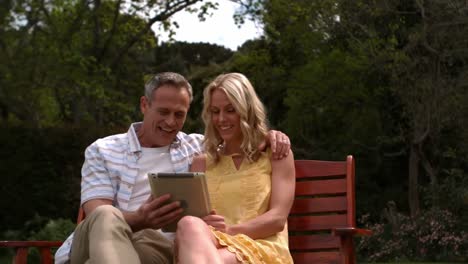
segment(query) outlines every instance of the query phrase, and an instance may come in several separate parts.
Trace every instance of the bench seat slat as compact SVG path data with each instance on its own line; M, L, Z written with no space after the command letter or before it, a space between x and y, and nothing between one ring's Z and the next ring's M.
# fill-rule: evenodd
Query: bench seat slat
M318 195L342 194L346 193L346 179L335 179L331 180L322 180L314 181L300 182L296 182L296 189L295 196Z
M325 234L320 234L316 235L305 235L289 236L289 248L292 252L300 250L308 250L329 249L338 249L340 246L340 240L338 236L329 235Z
M295 231L314 231L329 230L335 227L348 227L346 215L321 215L319 216L290 216L288 219L288 228L290 232Z
M338 197L331 197L313 198L309 198L297 199L295 200L290 212L291 215L298 214L322 213L337 212L345 212L347 209L347 200L345 196L340 196Z
M346 175L346 162L338 161L328 161L306 160L296 160L295 163L297 177L298 179L303 178L315 177L334 176Z
M292 258L293 256L294 263L312 263L310 264L316 263L320 264L324 263L331 264L341 264L341 257L339 252L302 252L298 253L292 253Z

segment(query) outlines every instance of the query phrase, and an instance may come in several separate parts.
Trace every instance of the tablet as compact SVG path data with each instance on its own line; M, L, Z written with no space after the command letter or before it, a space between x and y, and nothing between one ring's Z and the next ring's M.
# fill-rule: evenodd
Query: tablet
M199 217L203 217L209 214L211 210L211 207L208 190L204 173L198 172L187 172L183 173L148 173L148 178L151 188L153 196L156 197L166 194L171 194L170 202L175 201L180 201L183 212L182 216L189 215ZM178 220L162 228L163 232L175 232L177 227Z

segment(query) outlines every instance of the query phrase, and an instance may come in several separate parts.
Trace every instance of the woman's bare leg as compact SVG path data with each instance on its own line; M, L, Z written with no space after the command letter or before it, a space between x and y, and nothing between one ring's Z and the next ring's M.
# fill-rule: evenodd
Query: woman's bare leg
M223 248L218 248L218 252L223 262L223 264L239 264L239 263L234 253L230 252L226 247L221 247Z
M217 246L218 242L205 222L199 218L190 216L184 216L178 223L176 235L176 241L177 239L176 247L178 262L182 264L190 263L211 264L220 264L224 263L218 250Z

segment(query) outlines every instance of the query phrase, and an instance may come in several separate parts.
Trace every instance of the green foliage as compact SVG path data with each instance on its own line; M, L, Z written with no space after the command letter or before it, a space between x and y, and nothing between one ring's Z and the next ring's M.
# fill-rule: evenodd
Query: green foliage
M369 248L358 251L372 258L396 259L402 251L407 259L449 259L449 250L455 250L454 238L467 230L467 217L468 120L467 13L465 0L438 1L294 0L235 0L242 4L235 18L239 24L250 18L260 20L264 28L264 37L247 42L236 52L211 44L163 43L159 46L149 29L151 23L160 23L160 28L168 30L177 23L170 20L169 13L189 6L191 12L207 15L217 6L209 1L183 0L170 11L162 1L132 1L125 9L113 0L84 2L56 0L46 2L21 0L0 5L0 78L0 171L5 182L0 188L0 207L9 214L0 214L0 226L9 230L20 230L28 220L41 224L27 224L28 232L12 231L10 238L27 238L46 224L35 215L73 219L78 207L80 172L85 147L98 137L126 130L130 122L139 120L138 98L142 93L145 76L162 71L177 71L188 77L194 89L194 99L184 130L190 132L203 132L200 117L203 88L217 75L224 72L242 72L250 79L266 106L272 127L288 133L296 158L341 159L352 153L357 159L357 201L358 215L371 211L370 222L378 235L369 240ZM388 201L393 201L403 213L397 216L404 224L400 233L390 232L393 224L378 217ZM443 226L434 236L449 244L441 245L432 240L418 241L429 234L432 221ZM419 218L408 219L409 201L417 197L421 202ZM196 10L193 5L198 2L205 4ZM446 251L436 251L437 245Z
M126 125L139 115L136 107L143 85L143 76L148 72L153 73L151 57L147 55L156 47L156 39L151 30L151 25L161 23L169 26L171 15L199 2L204 2L200 9L200 17L217 7L209 1L197 0L187 0L177 1L169 5L160 1L131 1L124 7L122 1L68 1L56 0L45 2L23 0L0 11L9 14L1 19L4 26L0 32L0 57L4 58L0 63L0 105L2 120L8 122L27 122L38 127L51 126L64 123L78 125L89 123L119 125ZM163 28L170 30L170 26Z
M62 127L42 129L31 128L26 126L2 126L0 134L0 173L4 182L0 187L0 207L5 213L0 214L0 232L6 229L20 229L25 222L31 219L36 215L52 218L66 218L75 219L79 206L80 194L81 168L83 161L83 152L88 145L98 138L119 131L124 133L127 129L106 128L92 129L88 127Z
M150 63L155 72L162 72L169 71L181 73L188 78L192 86L194 98L190 108L184 128L184 132L190 132L203 133L203 123L200 118L203 101L203 89L218 75L225 71L225 62L232 58L233 52L227 48L212 44L204 43L197 43L175 42L173 43L163 43L154 50L154 60Z
M336 0L302 1L273 0L257 2L256 10L242 10L264 23L265 34L263 38L245 43L229 63L229 69L245 73L251 80L267 106L273 127L286 131L291 138L296 158L341 159L347 154L353 154L357 160L357 185L358 211L379 211L387 201L393 200L405 211L411 209L412 213L432 207L451 207L458 215L464 215L458 208L466 206L463 202L466 185L457 175L466 175L468 157L463 149L468 139L467 118L468 109L462 101L467 99L466 79L467 65L466 32L466 3L462 1L352 1ZM449 185L461 187L448 192ZM445 157L451 150L454 158ZM419 206L418 197L425 203ZM449 206L449 199L457 200ZM411 161L410 153L417 157Z
M198 43L176 42L174 43L163 43L154 49L154 57L153 66L155 72L173 71L184 75L185 76L190 76L193 67L207 66L221 64L229 59L234 54L231 50L217 45L205 43Z
M447 141L445 135L449 134L458 141L464 141L463 132L447 133L451 129L465 129L459 123L466 111L460 102L460 98L466 98L466 89L459 85L460 80L466 80L467 48L464 44L468 32L465 23L466 13L460 13L458 9L466 4L462 1L390 1L384 6L380 6L377 2L349 2L343 6L344 10L347 34L353 37L347 41L354 50L360 50L377 68L376 74L386 77L388 90L395 99L394 105L401 111L389 117L396 130L394 135L388 134L387 138L391 141L399 138L404 145L402 151L407 152L409 162L408 175L409 202L412 215L417 213L420 207L418 190L426 186L430 190L432 199L430 206L440 206L439 182L444 176L439 169L447 165L442 153L448 148L455 148L457 143ZM455 26L450 32L445 28L451 25ZM423 182L419 186L418 181Z
M364 260L372 262L379 262L392 261L397 262L410 260L427 261L467 261L466 256L468 256L468 234L459 219L449 211L440 209L431 209L419 215L414 219L395 211L386 211L386 219L379 223L372 223L368 222L369 215L363 215L361 222L367 228L373 230L373 235L369 237L364 237L360 238L357 246L358 251Z
M62 219L61 218L54 220L49 220L45 226L41 229L36 232L33 232L29 238L31 240L44 240L59 241L63 241L72 233L76 226L77 225L68 219Z
M367 62L338 50L334 50L320 58L315 59L308 64L298 69L291 78L286 103L289 107L288 115L286 121L288 132L296 131L293 142L298 141L307 143L295 149L300 154L307 155L315 155L335 159L342 157L344 153L358 146L371 146L376 144L374 135L382 134L378 111L378 106L375 101L375 87L368 86L365 82ZM320 154L321 149L326 151ZM310 124L318 124L311 127Z
M58 241L63 241L72 233L76 226L76 224L69 219L64 219L60 218L56 219L52 219L42 216L36 214L24 223L20 229L9 229L1 233L1 240L35 240Z
M274 128L279 128L286 112L283 101L286 94L286 90L285 87L281 81L284 79L287 73L282 65L275 65L273 58L269 49L268 44L264 39L246 42L228 63L226 72L240 72L245 74L253 84L259 96L264 103L269 117L270 125Z
M441 181L436 188L424 187L421 188L422 200L426 208L432 206L434 202L434 197L438 198L437 202L441 207L451 211L460 218L460 230L468 230L468 213L466 209L468 206L468 174L459 168L450 168L450 164L446 163L444 171L440 173Z
M42 228L37 231L33 231L27 240L35 240L56 241L64 241L74 230L77 225L68 219L62 219L60 218L55 220L48 220L46 224ZM28 257L28 262L30 263L32 262L39 263L40 256L37 248L31 249L32 253ZM56 249L52 249L52 254L55 254Z
M75 228L76 224L68 219L50 219L36 215L28 221L27 220L21 229L15 230L8 230L2 233L0 239L5 240L30 240L59 241L63 241L72 233ZM39 251L35 248L31 248L28 257L28 263L40 263ZM2 258L10 260L12 257L13 252L5 249L5 250L0 251L0 261Z
M128 76L121 80L119 86L114 87L112 96L118 99L110 101L102 99L100 107L87 102L90 112L80 113L81 125L63 125L64 121L59 118L62 105L57 103L55 95L52 88L49 93L38 93L44 111L48 112L47 118L41 118L42 128L37 128L35 124L29 124L9 114L9 119L1 124L0 141L0 172L3 176L4 181L0 188L0 208L11 213L5 214L0 214L0 226L4 229L18 229L27 221L37 215L53 218L68 218L74 220L79 206L80 194L81 167L83 162L83 152L87 146L98 138L112 134L126 132L130 123L139 121L137 105L138 100L129 98L129 91L119 88L139 85L138 90L138 96L142 95L144 79L138 77ZM220 63L230 57L232 52L224 48L208 44L197 44L192 46L186 43L175 43L171 52L175 54L181 50L188 56L193 52L201 54L199 64L188 64L192 57L185 58L190 71L189 77L194 87L195 98L190 115L185 126L185 131L203 133L203 126L199 118L203 89L210 80L223 71ZM106 98L105 91L101 89L92 89L99 86L99 81L83 77L83 81L79 80L82 86L87 86L93 97L98 98ZM99 125L99 121L93 118L102 116L102 121L107 120L105 125ZM211 58L209 51L217 48L217 56ZM148 64L154 63L150 56ZM78 99L69 97L70 102ZM163 50L170 51L166 45ZM83 62L88 65L93 62ZM134 67L128 64L124 67ZM163 65L157 65L162 69Z

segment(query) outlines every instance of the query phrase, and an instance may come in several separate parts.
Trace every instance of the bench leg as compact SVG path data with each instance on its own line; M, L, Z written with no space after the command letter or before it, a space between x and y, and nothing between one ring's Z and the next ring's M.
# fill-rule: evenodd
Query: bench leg
M345 264L356 264L356 257L354 248L353 239L351 236L345 236L340 239L341 248L340 250L343 257L344 261Z
M13 264L27 264L28 247L20 247L15 250L16 252L15 256L13 260Z
M53 264L53 260L51 252L51 249L47 247L42 247L38 250L40 250L41 259L41 263L44 264Z

